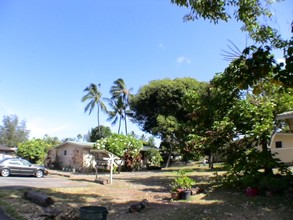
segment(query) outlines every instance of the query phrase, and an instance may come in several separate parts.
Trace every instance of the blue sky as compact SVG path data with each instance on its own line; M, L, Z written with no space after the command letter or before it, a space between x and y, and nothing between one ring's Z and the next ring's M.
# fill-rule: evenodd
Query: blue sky
M181 8L166 1L127 0L123 1L75 0L0 0L0 117L13 114L26 121L27 127L31 132L30 137L42 137L46 134L60 138L75 137L80 133L85 134L97 124L95 111L90 115L84 113L84 108L86 104L81 102L83 91L90 83L101 84L101 90L104 97L110 97L109 90L114 81L119 78L123 78L129 88L132 87L135 94L141 86L148 84L152 80L167 78L192 77L200 81L210 81L215 73L223 71L229 63L223 59L222 50L228 50L229 39L241 49L250 44L247 35L240 31L241 24L232 21L228 23L221 22L217 25L202 20L191 22L183 22L183 17L189 9ZM291 37L290 26L293 19L293 4L292 0L288 0L278 6L274 6L275 17L270 21L282 34L287 39ZM108 116L101 114L101 124L111 126L106 120ZM129 129L141 134L136 125L131 124ZM117 127L111 127L113 131L117 133Z

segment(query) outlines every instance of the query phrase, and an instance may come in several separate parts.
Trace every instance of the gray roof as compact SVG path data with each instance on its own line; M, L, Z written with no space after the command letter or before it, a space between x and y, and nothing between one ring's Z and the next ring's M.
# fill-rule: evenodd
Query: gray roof
M287 111L289 112L285 112L277 115L276 119L279 120L285 120L288 125L291 132L293 132L293 111Z
M92 148L92 146L96 143L92 142L80 142L68 141L63 143L62 143L56 146L55 148L57 148L61 147L66 144L73 145L76 147L85 148Z
M277 120L292 119L293 119L293 111L287 111L289 112L285 112L277 115L276 118Z
M14 152L15 152L12 148L4 146L5 145L0 145L0 151Z

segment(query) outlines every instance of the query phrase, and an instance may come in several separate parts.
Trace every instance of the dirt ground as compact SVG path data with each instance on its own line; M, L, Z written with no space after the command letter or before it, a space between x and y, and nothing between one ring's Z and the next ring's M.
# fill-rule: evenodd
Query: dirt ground
M70 209L74 210L77 217L79 208L83 206L102 206L107 208L108 211L107 220L134 220L138 219L147 220L177 220L202 219L200 220L221 219L240 219L263 219L268 220L293 219L293 199L292 192L281 195L248 197L242 192L237 192L217 189L213 186L212 177L215 171L210 171L205 167L197 165L190 167L194 170L189 176L196 180L198 186L204 189L203 193L198 194L191 196L190 200L171 200L168 186L172 179L176 175L175 171L183 167L175 167L161 170L115 174L113 179L113 183L104 185L95 182L95 175L85 175L73 174L68 177L62 178L69 178L73 181L86 181L88 185L84 187L56 188L48 190L39 189L42 193L46 193L55 201L54 208L65 212ZM19 190L12 193L2 194L1 199L5 198L8 203L13 204L15 214L23 217L15 219L24 219L41 220L46 218L39 216L44 213L44 208L26 200L22 196L23 191ZM149 203L147 207L136 213L129 213L129 207L134 204L141 202L143 199L147 199ZM99 176L104 179L109 178L109 174Z

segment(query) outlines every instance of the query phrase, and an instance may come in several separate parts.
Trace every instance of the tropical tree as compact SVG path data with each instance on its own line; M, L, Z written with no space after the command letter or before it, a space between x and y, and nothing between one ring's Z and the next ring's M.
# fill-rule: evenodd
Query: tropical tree
M84 102L89 100L89 102L86 106L84 110L84 112L89 112L90 115L95 107L96 105L97 107L97 116L98 126L100 126L100 110L106 112L107 110L106 106L102 100L102 94L100 90L99 91L101 84L98 84L98 87L97 85L92 83L87 87L83 91L88 93L82 97L81 101ZM100 133L100 130L99 131Z
M133 112L133 121L139 124L142 129L143 130L156 136L162 136L163 134L158 122L162 123L163 118L171 120L171 117L179 122L188 120L187 113L183 102L183 98L186 92L190 90L197 90L203 84L192 78L177 78L173 80L171 79L156 80L152 81L148 84L141 87L136 95L131 99L130 104L131 109Z
M9 147L17 147L18 143L24 142L24 141L28 140L29 135L30 131L26 129L26 122L22 120L21 122L18 117L15 115L11 115L9 116L4 116L2 121L3 125L0 126L0 143Z
M107 113L109 116L107 120L107 121L111 121L111 125L116 125L117 121L118 123L118 134L120 134L121 123L125 116L124 113L125 106L121 96L117 100L109 99L108 100L108 104L111 110L112 111L107 111Z
M122 112L123 116L122 118L124 119L125 127L125 134L127 134L127 116L131 115L130 114L129 107L129 102L132 95L131 93L133 89L132 88L128 89L123 79L119 78L113 82L113 85L110 90L110 94L112 95L111 99L115 101L116 101L117 104L123 104Z
M91 131L89 135L89 141L91 142L95 142L100 139L105 138L111 135L112 133L110 128L106 126L101 125L99 128L98 126L96 127L91 129ZM99 131L100 129L100 133Z
M184 150L185 144L184 140L186 135L185 126L181 126L189 120L188 113L184 104L184 97L187 91L191 90L196 91L200 89L205 83L201 83L194 79L190 78L178 78L173 80L169 79L157 80L152 81L147 85L141 87L137 94L130 101L131 110L133 111L133 121L139 124L144 131L152 134L152 135L160 137L168 151L168 160L170 162L171 153L177 146ZM188 151L181 150L183 153ZM166 165L168 166L168 161Z

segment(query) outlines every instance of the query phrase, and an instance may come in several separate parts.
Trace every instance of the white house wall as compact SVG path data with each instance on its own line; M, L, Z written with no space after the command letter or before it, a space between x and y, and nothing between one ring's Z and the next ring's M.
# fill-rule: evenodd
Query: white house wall
M271 152L273 153L277 153L276 157L280 159L282 162L287 163L293 163L293 134L291 133L277 133L272 137L271 146L270 144ZM282 146L279 148L276 147L276 145Z

